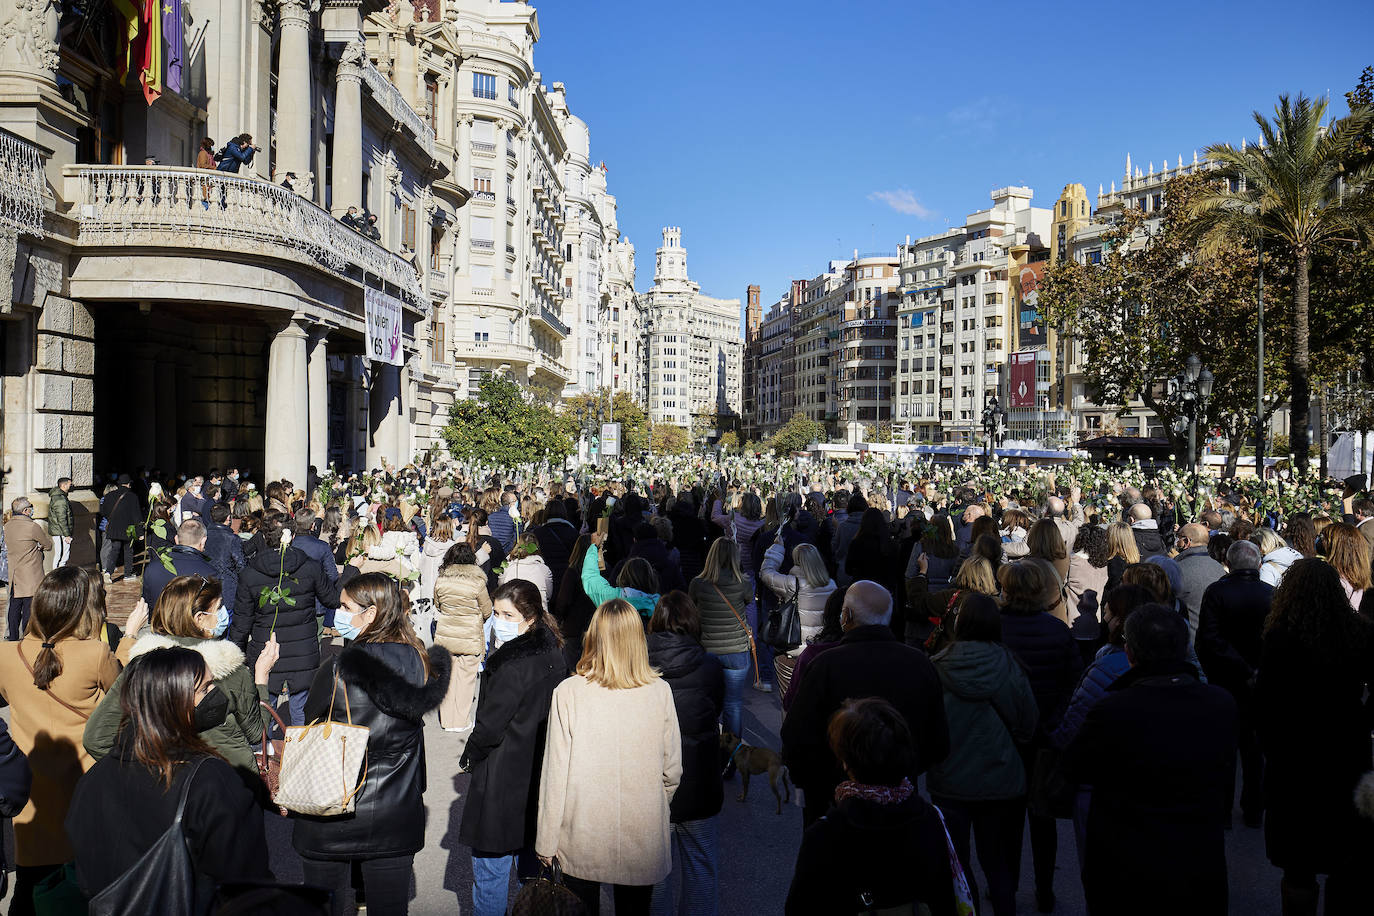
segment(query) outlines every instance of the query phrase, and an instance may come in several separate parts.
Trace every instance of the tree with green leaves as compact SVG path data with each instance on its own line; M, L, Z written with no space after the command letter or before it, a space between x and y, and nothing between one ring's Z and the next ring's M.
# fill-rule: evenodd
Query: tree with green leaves
M476 397L455 402L450 411L450 418L441 435L454 459L510 468L544 462L561 463L574 449L572 424L565 415L558 415L548 406L531 402L522 389L508 378L493 375L484 379Z
M1218 427L1229 439L1228 467L1234 469L1246 431L1251 428L1257 379L1254 350L1256 251L1241 239L1222 241L1213 252L1196 252L1193 240L1197 236L1189 215L1192 197L1207 190L1211 178L1203 174L1178 177L1166 184L1164 214L1155 230L1141 211L1129 209L1104 237L1104 256L1099 264L1082 264L1069 258L1050 269L1038 287L1039 305L1045 317L1080 344L1084 357L1085 379L1097 403L1124 411L1137 398L1160 417L1180 456L1185 452L1186 435L1174 435L1170 427L1179 414L1166 396L1168 380L1181 372L1187 356L1196 352L1214 375L1213 393L1201 428ZM1277 373L1285 354L1281 341L1266 353L1266 373ZM1272 390L1283 393L1281 375ZM1277 315L1270 323L1283 327Z
M715 411L692 414L691 425L691 436L694 444L705 444L712 435L717 433L719 426L718 416Z
M599 421L621 423L621 448L623 457L638 456L649 447L649 425L647 411L625 391L618 391L612 396L608 388L602 387L593 394L578 395L565 399L560 412L572 422L574 437ZM599 436L599 427L595 433Z
M874 424L866 425L864 429L864 442L879 444L893 443L894 439L893 428L890 422L885 421Z
M764 443L764 447L771 449L777 455L785 455L793 451L805 450L808 445L814 442L823 442L828 440L824 423L810 419L803 413L797 412L771 437Z
M1266 251L1286 260L1292 275L1291 324L1288 369L1295 464L1300 476L1310 474L1308 431L1312 392L1310 299L1312 258L1336 243L1369 242L1374 236L1374 168L1367 163L1351 168L1360 156L1356 142L1374 116L1368 108L1355 109L1348 117L1326 126L1327 101L1281 95L1273 119L1254 112L1262 143L1238 148L1226 143L1207 147L1207 157L1219 165L1222 181L1210 185L1189 202L1201 250L1214 253L1238 239L1262 243Z
M691 437L689 431L685 428L669 424L659 424L651 425L649 437L651 451L655 454L664 455L684 454L690 450L691 444Z
M733 430L724 433L720 438L719 445L726 454L737 454L740 450L740 443L738 434Z

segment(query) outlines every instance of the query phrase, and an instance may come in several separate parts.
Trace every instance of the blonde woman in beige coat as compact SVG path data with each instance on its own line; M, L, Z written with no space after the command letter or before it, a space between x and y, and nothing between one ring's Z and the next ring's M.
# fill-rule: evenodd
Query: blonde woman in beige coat
M480 664L485 654L484 622L491 616L493 608L487 589L487 575L477 563L474 552L466 542L458 542L448 550L435 580L433 599L436 623L434 643L450 651L453 657L453 666L447 693L439 708L440 725L448 731L461 731L471 727L474 696Z
M576 673L554 689L543 761L535 851L546 865L558 858L567 884L594 916L599 913L600 884L612 883L616 915L649 914L652 886L671 872L669 805L682 776L681 741L671 688L649 664L641 616L633 606L620 598L602 603L591 620Z

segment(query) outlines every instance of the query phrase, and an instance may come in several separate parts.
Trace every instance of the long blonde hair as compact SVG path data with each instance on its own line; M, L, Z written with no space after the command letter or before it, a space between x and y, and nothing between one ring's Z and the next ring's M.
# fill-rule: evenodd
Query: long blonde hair
M585 635L583 653L576 666L575 673L586 678L588 682L612 689L628 689L645 686L661 675L650 665L642 619L638 611L627 601L617 598L603 603L594 613Z
M817 588L825 586L830 583L831 579L818 549L810 543L802 542L793 549L793 561L796 568L793 574L804 580L810 585Z
M743 582L743 575L741 569L739 547L735 541L726 537L719 537L711 546L706 556L703 569L698 578L721 585L733 578L733 582Z
M1140 562L1139 550L1130 525L1120 520L1107 527L1108 558L1120 557L1130 564L1135 564Z

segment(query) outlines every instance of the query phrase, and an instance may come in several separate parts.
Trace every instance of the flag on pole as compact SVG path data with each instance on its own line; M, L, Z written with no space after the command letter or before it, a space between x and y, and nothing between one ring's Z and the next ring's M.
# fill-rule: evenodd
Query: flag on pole
M147 104L152 105L162 93L162 28L161 5L159 0L143 0L142 18L143 22L143 40L140 79Z
M184 36L182 0L161 0L161 27L165 50L166 70L165 87L169 92L180 93L182 89L184 46Z
M113 0L113 6L116 12L118 24L117 47L117 79L123 84L135 58L135 47L140 30L138 0Z

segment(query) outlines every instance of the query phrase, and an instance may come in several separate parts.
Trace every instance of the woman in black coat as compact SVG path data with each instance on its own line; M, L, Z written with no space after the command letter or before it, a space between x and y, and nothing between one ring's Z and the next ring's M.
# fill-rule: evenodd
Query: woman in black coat
M1047 590L1057 602L1060 591L1050 586L1056 573L1047 561L1026 559L1003 565L998 576L1006 601L1002 614L1003 642L1026 668L1039 712L1036 735L1032 743L1020 748L1027 772L1027 785L1034 784L1034 763L1039 749L1049 747L1048 735L1056 728L1081 674L1082 658L1069 626L1049 612L1046 603ZM1053 816L1029 814L1037 908L1042 912L1052 911L1055 898L1052 885L1057 856L1057 829Z
M572 670L581 656L583 639L596 608L595 604L585 592L580 574L586 552L591 542L591 536L585 534L578 537L570 554L569 563L550 610L563 640L563 653L568 669Z
M516 579L502 584L492 596L494 629L500 644L488 655L482 677L475 725L459 764L462 770L472 772L459 833L460 841L472 849L474 915L505 914L511 867L518 857L521 878L531 878L538 866L532 853L538 808L539 776L542 765L546 727L554 688L568 675L555 623L545 614L540 594L532 582Z
M688 581L697 576L702 570L708 544L706 536L706 524L698 516L696 505L691 492L682 491L669 515L673 531L673 545L679 552L679 563L683 577Z
M724 705L724 675L720 661L700 645L701 621L697 607L683 591L673 591L661 597L650 620L647 640L650 663L671 687L682 741L682 778L670 804L671 838L680 867L676 912L696 912L694 901L717 901L717 817L724 801L718 724ZM667 893L666 881L655 893Z
M1374 641L1368 621L1350 610L1339 576L1332 567L1317 559L1302 559L1291 565L1274 594L1264 636L1257 683L1258 725L1265 758L1265 834L1267 858L1284 872L1281 887L1283 912L1316 913L1318 896L1317 875L1327 874L1325 913L1367 913L1373 896L1368 867L1374 860L1374 822L1358 815L1353 794L1362 775L1371 769L1370 717L1362 701L1366 686L1374 686Z
M125 671L122 701L129 715L112 752L94 765L77 784L65 825L74 850L78 883L89 897L104 891L137 863L171 825L183 793L187 796L182 825L196 878L194 912L206 912L217 883L271 880L262 811L233 768L201 739L197 731L222 723L227 706L216 704L214 681L202 656L187 647L155 649L135 659ZM220 722L211 721L217 709Z
M425 764L423 714L438 707L447 690L453 660L448 651L436 645L427 652L414 633L399 582L381 573L367 573L354 578L343 590L335 621L341 632L358 631L356 639L317 671L305 710L308 721L326 718L369 728L365 776L353 813L331 817L295 816L293 846L301 857L305 883L333 891L333 916L342 916L353 864L359 864L369 909L378 913L406 913L414 856L425 844Z
M285 687L290 699L290 717L285 724L303 725L309 720L304 713L309 685L320 663L318 615L339 603L338 585L327 581L321 565L296 548L283 545L283 515L271 513L259 531L265 546L250 558L240 574L228 639L244 651L250 669L274 632L282 654L272 672L267 689L276 697Z

